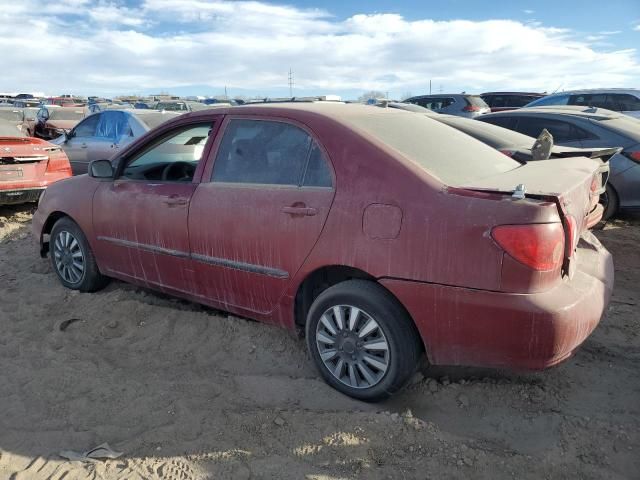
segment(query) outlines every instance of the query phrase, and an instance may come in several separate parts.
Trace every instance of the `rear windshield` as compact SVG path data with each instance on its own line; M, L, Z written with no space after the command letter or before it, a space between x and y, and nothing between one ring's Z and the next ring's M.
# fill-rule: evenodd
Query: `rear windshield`
M469 186L473 181L505 172L519 167L520 163L463 133L426 116L398 110L390 111L384 110L377 114L350 116L345 118L346 122L356 129L373 136L448 185L455 186Z
M163 102L156 104L156 109L160 110L175 111L182 111L187 110L187 107L185 103L179 102L173 102L161 103Z
M603 127L609 128L637 142L640 142L640 120L623 115L622 116L610 119L599 120Z
M171 119L179 115L175 114L158 112L159 113L148 113L137 115L137 118L143 123L150 129L152 129Z
M466 118L449 116L444 116L436 117L437 120L461 131L483 142L496 149L515 147L531 148L537 139L499 126L488 123Z
M49 109L49 120L79 120L84 118L84 111L71 108L66 108L62 107L62 108Z
M0 108L0 120L5 120L15 122L20 122L24 120L24 113L20 110L16 110L10 109Z

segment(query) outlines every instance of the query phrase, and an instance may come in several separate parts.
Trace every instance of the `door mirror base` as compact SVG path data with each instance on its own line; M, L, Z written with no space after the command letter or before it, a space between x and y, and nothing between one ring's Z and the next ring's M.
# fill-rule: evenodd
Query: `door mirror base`
M88 173L90 177L100 179L112 179L114 174L114 169L110 161L102 159L104 160L96 160L89 163Z

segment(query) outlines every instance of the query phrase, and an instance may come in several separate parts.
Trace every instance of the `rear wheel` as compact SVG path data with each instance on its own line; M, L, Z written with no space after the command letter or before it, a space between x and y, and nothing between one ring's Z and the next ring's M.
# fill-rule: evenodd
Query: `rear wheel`
M318 296L312 305L308 315L306 329L307 346L314 361L325 381L342 393L364 401L380 401L401 389L415 371L421 354L421 343L411 319L389 292L376 283L360 280L349 280L331 287Z
M607 220L613 217L617 212L619 205L619 201L618 196L614 189L611 185L607 184L605 192L600 196L600 202L603 206L604 210L602 218L603 220Z
M77 224L70 219L65 217L55 222L50 235L50 242L51 260L53 268L63 285L68 288L85 292L97 291L107 285L108 279L99 272L93 253L84 234Z

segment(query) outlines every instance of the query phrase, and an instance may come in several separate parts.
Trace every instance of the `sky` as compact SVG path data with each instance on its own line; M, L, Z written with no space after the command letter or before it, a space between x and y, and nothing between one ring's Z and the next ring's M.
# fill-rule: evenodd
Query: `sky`
M430 84L433 93L478 92L498 90L537 91L543 92L590 87L640 87L640 0L511 0L395 0L294 0L288 1L171 0L0 0L0 58L3 63L0 92L43 92L49 95L67 94L113 96L121 94L148 94L166 91L181 95L221 95L226 90L230 96L289 96L288 71L292 70L294 96L336 94L348 100L371 90L383 91L391 98L428 93Z

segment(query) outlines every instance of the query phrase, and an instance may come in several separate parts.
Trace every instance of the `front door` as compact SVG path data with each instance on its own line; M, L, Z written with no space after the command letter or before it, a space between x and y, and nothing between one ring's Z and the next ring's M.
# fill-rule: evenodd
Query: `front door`
M268 314L272 309L312 249L322 230L334 196L333 177L325 154L309 132L301 126L274 120L237 118L226 118L223 135L218 148L210 181L204 181L198 186L191 203L189 222L191 253L196 274L199 294L213 300L223 308L240 309L248 313Z
M102 261L101 266L105 274L127 279L134 279L142 283L162 290L191 293L195 290L189 250L189 239L187 226L190 201L195 190L202 166L200 161L211 130L212 122L202 122L176 128L123 159L123 165L118 169L119 175L113 182L105 182L97 189L93 202L93 214L97 257Z
M88 159L87 155L89 144L95 136L96 129L100 119L100 114L93 114L84 119L70 132L69 137L64 143L63 148L70 162L73 174L76 175L87 173L87 169Z

